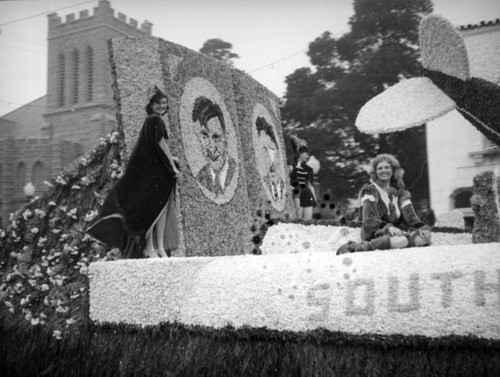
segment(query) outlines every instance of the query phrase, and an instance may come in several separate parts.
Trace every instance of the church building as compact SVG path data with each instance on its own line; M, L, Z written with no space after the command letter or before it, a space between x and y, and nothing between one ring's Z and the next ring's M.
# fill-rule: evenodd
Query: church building
M40 195L49 188L43 182L58 175L63 169L80 156L95 147L98 140L112 131L116 126L112 84L112 78L108 50L108 39L115 37L139 37L152 35L152 24L146 20L139 26L137 21L121 13L115 16L109 0L99 0L91 15L88 10L81 11L77 17L73 13L67 15L64 21L56 13L48 14L48 57L47 94L5 115L0 118L0 227L5 226L9 218L9 214L15 211L32 196Z

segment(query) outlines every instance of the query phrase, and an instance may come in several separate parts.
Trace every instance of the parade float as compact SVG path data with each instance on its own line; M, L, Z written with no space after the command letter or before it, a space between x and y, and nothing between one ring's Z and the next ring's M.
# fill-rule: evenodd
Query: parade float
M494 375L500 368L500 268L498 226L498 192L495 179L491 179L486 190L476 189L475 208L478 227L472 234L459 229L434 229L433 243L429 247L335 255L339 245L360 236L356 225L344 226L295 220L291 189L287 183L286 158L277 97L247 75L207 56L157 38L116 38L109 43L119 130L101 140L96 148L51 182L52 188L42 197L34 199L14 214L0 236L2 250L0 299L1 303L0 373L4 375L99 376L335 376ZM110 249L85 234L105 197L124 170L144 117L145 90L156 84L168 95L169 109L167 117L174 154L179 157L184 176L178 188L178 218L182 243L171 258L122 259L118 249ZM199 137L199 126L191 115L195 100L201 96L220 106L224 121L225 158L230 169L223 173L216 191L198 177L207 162ZM369 132L390 132L425 121L461 104L458 100L444 98L437 112L393 126L385 121ZM484 127L492 121L473 105L465 110ZM448 24L434 26L431 34L449 33ZM425 18L420 29L424 36L428 27ZM458 41L441 40L445 47ZM443 52L421 48L433 55ZM488 95L498 95L498 85ZM470 78L461 77L467 87Z

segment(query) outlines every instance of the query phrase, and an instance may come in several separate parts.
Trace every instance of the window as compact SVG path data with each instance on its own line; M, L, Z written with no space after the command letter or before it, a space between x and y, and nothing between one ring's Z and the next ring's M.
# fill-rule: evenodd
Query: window
M74 104L78 103L79 95L79 67L80 63L79 58L79 54L77 50L74 50L72 54L73 66L73 89L72 98L73 104Z
M458 210L462 213L464 217L464 221L465 229L470 231L472 229L474 222L474 214L472 210L470 200L472 196L473 192L472 187L461 187L463 188L458 188L453 192L451 196L454 208Z
M59 74L60 72L59 79L59 106L64 106L65 102L65 80L66 74L65 70L66 70L65 58L62 52L59 56Z
M34 164L33 169L32 178L32 182L35 187L36 190L40 190L43 184L44 176L44 168L42 162L38 161Z
M23 190L24 187L27 182L26 181L26 167L24 163L22 162L20 163L19 163L17 171L17 188L21 190Z
M470 203L470 199L472 195L472 188L471 188L463 187L465 188L460 188L455 190L453 196L452 194L454 201L454 208L468 208L471 206Z
M87 101L90 101L89 102L93 100L93 92L94 70L94 60L93 51L92 47L88 46L87 49Z

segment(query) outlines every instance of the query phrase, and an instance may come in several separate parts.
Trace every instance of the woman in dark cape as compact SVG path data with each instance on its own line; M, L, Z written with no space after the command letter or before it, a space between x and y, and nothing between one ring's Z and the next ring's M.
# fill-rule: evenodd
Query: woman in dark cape
M167 99L165 94L155 86L149 94L146 109L148 115L143 125L137 142L132 153L124 175L113 188L106 199L100 211L97 221L88 229L88 233L108 246L120 248L124 257L131 258L138 258L144 255L148 257L166 256L165 248L169 250L178 246L177 225L175 218L175 186L180 173L176 166L167 144L168 134L164 122L161 117L167 110Z

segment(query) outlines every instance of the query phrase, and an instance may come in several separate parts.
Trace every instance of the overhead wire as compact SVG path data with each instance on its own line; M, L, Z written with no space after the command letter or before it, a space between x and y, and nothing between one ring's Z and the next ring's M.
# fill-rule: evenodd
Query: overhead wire
M33 15L10 21L0 24L0 28L1 27L25 20L43 15L49 14L57 11L66 9L90 3L94 3L96 1L94 0L89 0L91 1L87 1L80 3L67 6L48 11Z
M94 2L96 0L91 0L55 9L41 13L25 17L7 22L0 24L0 27L22 21L39 16L49 14L58 11ZM249 71L248 74L254 73L276 64L282 62L307 51L309 49L306 48L286 56ZM6 46L20 50L36 53L43 53L43 51L29 50L18 46L6 45ZM2 100L0 99L1 102L9 104L18 105L28 105ZM24 78L30 78L34 76L32 75L19 78L15 80L20 80ZM334 36L345 33L345 30L334 34ZM57 107L58 108L72 109L73 108ZM3 83L10 80L2 80ZM35 107L38 105L29 105ZM50 108L49 106L44 108Z

